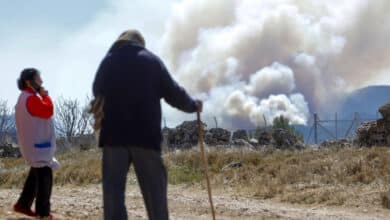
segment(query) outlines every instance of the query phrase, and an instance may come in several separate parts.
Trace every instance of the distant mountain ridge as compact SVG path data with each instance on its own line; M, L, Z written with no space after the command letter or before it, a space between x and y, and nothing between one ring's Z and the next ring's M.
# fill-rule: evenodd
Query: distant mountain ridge
M378 117L378 111L379 107L380 107L386 103L390 102L390 86L383 85L385 86L369 86L355 91L345 99L341 106L340 112L342 117L351 117L355 112L359 113L359 117L366 119L374 119Z
M338 120L353 120L355 112L358 113L358 121L354 123L346 121L338 123L337 138L343 138L348 132L348 136L354 135L357 126L364 121L371 120L375 120L381 117L378 111L379 108L386 103L390 102L390 86L383 85L385 86L369 86L357 90L348 95L340 105L340 109L334 109L334 112L338 112ZM335 122L331 123L321 123L318 129L318 137L319 143L328 139L334 139L335 133ZM293 126L304 135L306 143L314 144L313 122L312 117L307 126L299 125ZM333 112L329 115L325 116L320 114L319 116L321 120L325 119L334 120ZM323 129L327 129L327 132Z

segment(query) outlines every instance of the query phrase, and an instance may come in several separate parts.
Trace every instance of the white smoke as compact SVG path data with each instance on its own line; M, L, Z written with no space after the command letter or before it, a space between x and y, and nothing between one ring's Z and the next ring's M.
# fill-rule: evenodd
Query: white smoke
M286 94L291 93L295 88L295 84L293 71L289 67L282 65L278 63L274 63L271 67L266 67L257 72L253 74L249 77L249 84L247 88L249 94L253 95L257 97L262 97L263 95L268 93L273 94L281 93Z
M390 1L384 0L371 1L367 0L358 1L350 0L346 1L274 0L186 0L177 3L165 30L162 51L172 73L192 93L201 94L205 101L205 113L210 116L215 116L227 126L263 125L265 119L270 122L279 115L285 115L293 124L306 124L311 111L327 112L337 105L346 93L363 85L375 75L390 67L390 46L387 42L390 37Z

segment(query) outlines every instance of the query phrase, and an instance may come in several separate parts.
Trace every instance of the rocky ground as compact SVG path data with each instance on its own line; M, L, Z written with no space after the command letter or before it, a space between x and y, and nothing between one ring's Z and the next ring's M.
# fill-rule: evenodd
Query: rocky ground
M282 219L300 220L304 219L317 220L329 219L336 220L390 219L390 210L374 207L357 208L345 207L333 207L314 205L308 206L287 204L278 202L274 200L256 200L258 199L239 196L227 189L214 190L214 199L217 215L217 219L223 219L230 220L237 219L250 220L273 219ZM52 208L57 219L102 219L102 198L100 185L90 185L83 187L73 187L69 186L63 187L56 186L53 190L52 201ZM169 185L169 206L171 219L176 220L182 219L193 220L211 219L206 190L192 185L177 185L175 186ZM0 189L0 219L15 220L24 220L31 219L15 213L11 209L12 205L16 200L21 189ZM129 185L127 189L127 193L126 197L129 219L147 219L141 195L136 185Z

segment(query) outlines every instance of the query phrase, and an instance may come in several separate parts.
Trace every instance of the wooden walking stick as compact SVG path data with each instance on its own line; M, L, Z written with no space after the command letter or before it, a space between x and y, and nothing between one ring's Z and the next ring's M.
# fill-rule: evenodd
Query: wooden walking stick
M212 197L210 182L208 174L208 164L207 159L204 148L203 135L203 128L200 117L200 113L201 112L197 111L197 118L198 140L200 145L201 155L203 163L205 174L206 179L207 183L208 195L211 209L213 220L215 220L215 212Z

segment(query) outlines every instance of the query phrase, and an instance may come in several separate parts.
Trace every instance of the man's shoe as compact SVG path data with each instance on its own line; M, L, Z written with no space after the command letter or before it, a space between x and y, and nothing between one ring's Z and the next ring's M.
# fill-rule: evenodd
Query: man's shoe
M17 203L17 205L16 203L13 207L13 210L18 213L19 213L32 217L36 216L36 213L33 211L31 209L22 207L21 205Z

